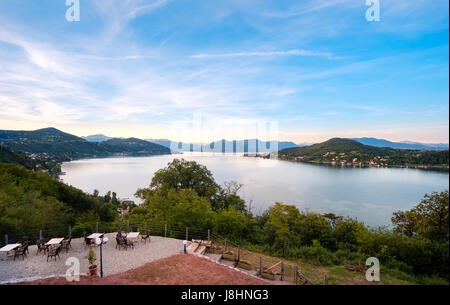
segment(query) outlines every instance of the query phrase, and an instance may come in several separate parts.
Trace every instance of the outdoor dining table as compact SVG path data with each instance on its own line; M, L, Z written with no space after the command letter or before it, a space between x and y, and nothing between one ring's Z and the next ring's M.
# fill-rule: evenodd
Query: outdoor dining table
M5 246L0 249L0 252L8 252L13 250L22 245L20 244L9 244Z
M21 246L23 246L20 244L9 244L5 246L1 248L0 247L0 252L5 253L6 253L5 257L4 258L2 254L2 259L4 259L8 257L8 253L11 251L12 251Z
M140 233L138 232L128 232L130 233L126 234L126 238L129 239L136 239L138 238Z
M104 233L94 233L90 235L86 238L92 239L101 238L104 236Z
M61 244L64 239L65 238L52 238L51 240L46 243L46 245L52 247L56 245Z

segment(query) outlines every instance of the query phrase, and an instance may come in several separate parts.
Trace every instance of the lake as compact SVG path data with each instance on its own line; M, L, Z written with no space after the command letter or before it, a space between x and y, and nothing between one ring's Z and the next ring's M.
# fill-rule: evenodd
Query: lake
M296 206L300 209L323 213L331 212L340 215L353 217L371 226L389 225L393 211L409 209L418 204L426 193L447 190L449 186L449 172L430 171L414 169L390 168L335 168L327 166L255 158L232 154L198 153L185 153L181 154L143 157L131 157L92 159L86 159L63 163L61 170L67 174L60 177L65 182L91 194L97 188L103 196L108 190L115 191L118 197L135 199L134 194L138 188L147 187L156 171L164 167L175 158L183 158L203 164L212 172L217 182L222 185L226 181L235 180L245 185L238 194L252 207L252 211L259 214L277 201Z

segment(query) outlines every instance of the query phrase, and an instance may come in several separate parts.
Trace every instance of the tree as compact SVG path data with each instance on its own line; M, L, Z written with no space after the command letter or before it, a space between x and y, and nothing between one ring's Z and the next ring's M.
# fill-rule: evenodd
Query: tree
M116 192L112 192L112 196L111 203L115 205L119 205L120 202L119 201L117 198L117 196Z
M225 181L224 184L224 190L227 195L236 195L237 193L244 185L235 181Z
M137 196L141 198L145 197L145 192L157 192L164 195L168 194L168 191L173 189L177 190L186 189L193 189L199 196L204 197L210 201L214 201L220 189L220 187L215 181L211 172L204 166L194 161L187 161L183 159L174 159L167 167L157 171L151 181L149 188L145 189L139 189L136 193Z
M104 198L104 202L108 202L107 203L111 201L111 191L109 191L105 194Z
M203 197L210 203L212 210L217 211L221 209L227 209L231 206L243 213L246 209L245 201L236 194L242 185L236 182L230 182L226 183L226 190L222 189L215 181L211 172L204 166L194 161L187 161L183 159L174 159L167 167L159 170L155 174L148 188L138 189L135 195L142 199L150 198L153 194L157 193L163 196L167 196L168 192L173 189L177 191L184 189L189 189L195 191L198 196Z
M447 190L439 193L435 192L430 195L426 194L422 200L417 206L410 210L405 212L399 211L394 213L391 220L395 226L394 230L399 233L410 236L417 234L439 242L449 242L449 191Z
M165 222L170 225L183 228L186 227L191 227L204 229L208 229L211 223L213 214L209 203L205 198L199 197L194 190L186 189L179 190L173 189L168 190L167 195L163 195L159 193L155 193L146 198L146 201L141 206L148 209L151 216L155 219Z

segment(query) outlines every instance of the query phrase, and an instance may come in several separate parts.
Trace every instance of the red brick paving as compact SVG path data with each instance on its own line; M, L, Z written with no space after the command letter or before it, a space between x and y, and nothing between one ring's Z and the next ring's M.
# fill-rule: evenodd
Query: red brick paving
M207 259L192 255L179 254L152 262L135 269L101 278L81 277L79 282L69 282L64 278L52 278L39 280L21 284L42 285L66 285L70 284L81 285L147 285L151 284L156 285L266 285L270 283L251 276L216 263Z

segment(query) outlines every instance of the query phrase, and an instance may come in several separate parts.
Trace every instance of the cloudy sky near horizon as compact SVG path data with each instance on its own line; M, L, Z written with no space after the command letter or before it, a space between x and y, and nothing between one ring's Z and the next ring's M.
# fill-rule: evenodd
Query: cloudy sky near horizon
M297 143L322 141L332 137L377 137L396 141L407 140L431 143L448 142L449 130L449 24L447 0L381 0L381 22L367 22L365 0L277 0L80 0L80 22L67 22L65 0L1 0L0 5L0 129L34 129L52 126L79 136L102 133L110 136L191 140L189 127L194 118L201 117L208 127L201 129L201 139L207 141L222 138L245 138L247 130L257 122L277 121L280 140L291 140Z

